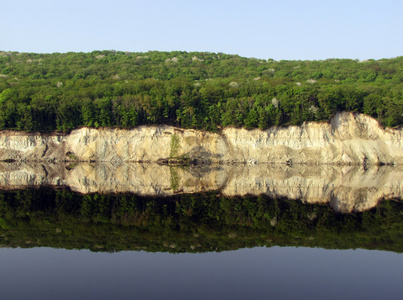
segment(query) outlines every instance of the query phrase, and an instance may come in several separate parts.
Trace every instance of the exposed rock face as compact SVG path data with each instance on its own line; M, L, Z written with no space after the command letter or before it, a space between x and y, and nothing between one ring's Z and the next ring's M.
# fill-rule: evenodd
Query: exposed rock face
M154 164L129 164L123 163L118 166L111 163L79 164L72 169L65 168L64 164L20 164L0 163L0 189L12 189L47 186L58 187L69 187L71 190L85 194L90 193L123 193L128 192L143 196L165 197L180 193L196 193L208 191L220 191L224 196L267 195L274 198L287 198L291 200L300 200L305 203L317 203L328 204L336 211L346 213L354 211L363 211L374 207L383 199L403 199L403 168L388 166L366 168L355 166L336 166L324 165L320 166L302 165L289 166L285 165L257 165L249 166L241 164L231 165L176 167Z
M403 164L403 129L384 129L372 118L361 114L339 113L328 123L307 123L300 126L292 126L285 128L273 127L265 131L225 128L220 134L187 129L187 130L166 126L139 127L129 130L80 128L67 135L30 134L11 131L0 132L0 160L33 161L100 161L118 164L125 162L155 162L160 160L167 161L173 158L185 161L211 163L253 163L338 164Z

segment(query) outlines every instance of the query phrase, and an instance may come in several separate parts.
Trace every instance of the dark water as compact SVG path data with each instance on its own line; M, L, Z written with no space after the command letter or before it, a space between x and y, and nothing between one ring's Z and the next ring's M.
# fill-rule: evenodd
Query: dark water
M144 197L133 194L79 194L65 190L41 189L0 191L0 259L0 286L2 299L279 299L401 299L403 267L403 202L394 200L382 201L371 209L343 214L334 210L329 204L305 204L299 201L267 196L223 196L219 191L194 194L180 194L167 197Z
M180 254L138 252L100 253L93 253L87 250L81 251L45 248L23 249L0 249L1 264L0 279L2 299L401 299L402 288L401 279L403 267L403 259L402 254L380 251L356 250L328 250L312 248L274 247L264 248L242 249L220 253Z

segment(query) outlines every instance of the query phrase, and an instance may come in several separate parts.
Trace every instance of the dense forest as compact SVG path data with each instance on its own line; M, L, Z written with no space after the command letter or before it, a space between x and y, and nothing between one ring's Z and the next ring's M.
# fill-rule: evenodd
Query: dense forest
M266 246L292 246L319 247L333 249L351 249L360 248L384 250L399 252L403 252L403 203L396 201L383 201L375 208L361 213L345 214L336 213L328 205L307 205L299 201L271 198L266 196L226 197L216 192L196 194L182 194L164 198L147 198L131 194L96 194L82 195L65 190L34 189L30 190L10 191L0 191L0 246L13 247L32 247L45 246L49 247L89 249L97 251L143 250L150 251L187 252L222 251L247 247Z
M385 126L393 127L403 124L403 56L391 59L361 61L348 59L329 59L321 61L279 61L250 58L220 53L192 52L162 52L152 51L145 53L116 52L112 50L87 53L63 53L43 54L8 52L0 51L0 129L13 129L31 131L69 131L80 126L129 128L140 125L163 124L214 131L226 126L264 129L274 125L280 126L297 125L307 121L328 121L337 111L351 111L363 113L374 117Z

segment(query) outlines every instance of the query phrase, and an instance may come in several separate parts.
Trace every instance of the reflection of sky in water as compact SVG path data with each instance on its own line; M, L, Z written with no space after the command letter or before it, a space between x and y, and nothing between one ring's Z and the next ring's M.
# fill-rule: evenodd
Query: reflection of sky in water
M284 248L274 247L246 249L221 253L187 254L149 253L141 252L93 253L88 251L64 250L45 248L23 249L0 249L0 285L2 299L204 299L382 299L401 299L402 291L401 278L403 267L403 254L379 251L355 250L330 250L303 248Z

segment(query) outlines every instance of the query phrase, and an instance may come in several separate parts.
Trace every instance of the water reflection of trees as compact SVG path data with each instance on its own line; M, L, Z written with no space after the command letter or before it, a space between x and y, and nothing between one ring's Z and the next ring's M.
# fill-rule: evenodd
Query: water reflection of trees
M32 190L9 191L0 193L0 242L3 246L20 247L51 246L70 249L75 248L86 248L95 251L143 250L152 251L189 252L221 251L246 247L265 246L301 246L346 249L353 248L379 249L399 252L403 250L402 234L403 224L402 216L403 204L395 201L384 201L375 208L361 213L345 214L336 213L328 205L307 205L297 201L270 198L266 196L225 197L217 193L185 194L162 198L141 197L131 194L95 194L83 195L64 190L34 189Z

